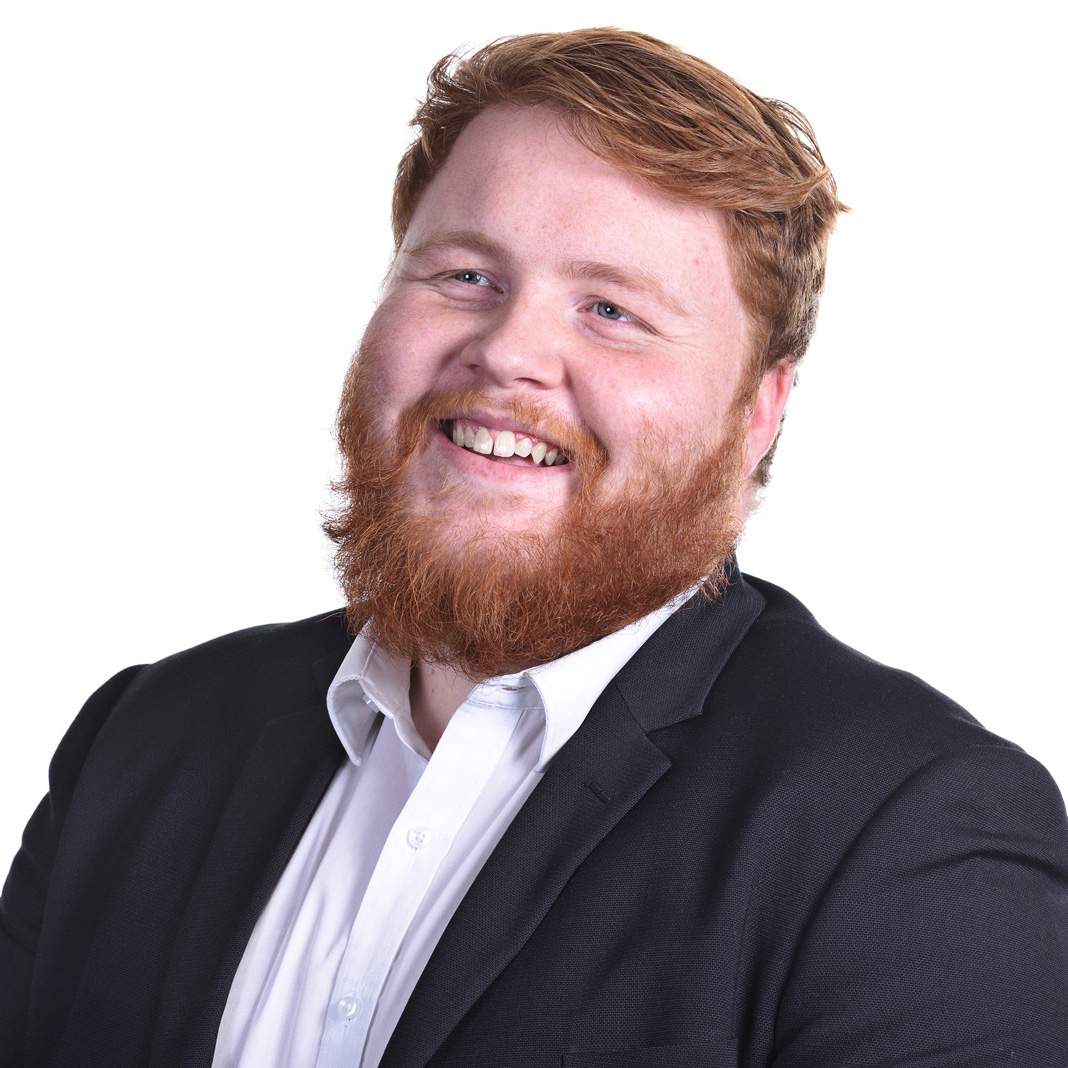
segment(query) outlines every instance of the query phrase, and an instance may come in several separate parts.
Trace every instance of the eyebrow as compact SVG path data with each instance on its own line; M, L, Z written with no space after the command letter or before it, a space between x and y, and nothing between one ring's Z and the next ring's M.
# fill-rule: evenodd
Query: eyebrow
M568 277L601 283L627 290L644 292L676 315L687 316L687 308L675 297L663 276L656 271L630 266L623 268L610 264L593 261L579 261L568 264L567 273Z
M663 275L655 271L633 266L623 267L601 262L584 260L569 262L564 269L565 276L571 279L598 282L628 291L645 293L678 316L685 317L688 313L687 309L675 296ZM405 257L417 257L448 249L462 249L485 255L501 261L508 261L512 258L507 246L476 229L454 229L434 232L420 244L401 252Z
M510 256L505 246L482 232L469 229L454 229L432 233L424 242L410 249L402 249L402 255L416 257L447 249L463 249L487 255L499 260L509 260Z

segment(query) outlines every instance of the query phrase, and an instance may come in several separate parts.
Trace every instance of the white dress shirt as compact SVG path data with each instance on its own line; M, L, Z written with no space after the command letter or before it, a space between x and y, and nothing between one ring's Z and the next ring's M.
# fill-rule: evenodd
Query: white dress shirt
M376 1068L417 980L457 906L554 755L577 730L600 693L649 636L689 596L689 592L636 623L556 661L478 684L453 716L432 754L412 725L408 696L411 663L392 658L360 634L353 643L327 693L328 714L348 755L313 816L255 928L233 981L217 1039L213 1068Z

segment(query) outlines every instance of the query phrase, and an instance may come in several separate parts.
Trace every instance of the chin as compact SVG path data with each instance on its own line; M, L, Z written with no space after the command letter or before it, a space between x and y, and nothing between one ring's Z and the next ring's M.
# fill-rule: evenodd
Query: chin
M405 497L407 506L412 512L438 519L447 529L449 536L459 541L467 540L473 536L495 539L512 534L539 533L551 534L568 505L567 495L545 487L483 485L448 475L414 477Z
M515 553L519 544L539 543L548 547L556 537L561 525L561 509L530 502L508 502L490 498L439 501L420 510L426 515L436 520L438 531L437 542L444 550L453 545L460 553L474 546L487 556L503 556Z

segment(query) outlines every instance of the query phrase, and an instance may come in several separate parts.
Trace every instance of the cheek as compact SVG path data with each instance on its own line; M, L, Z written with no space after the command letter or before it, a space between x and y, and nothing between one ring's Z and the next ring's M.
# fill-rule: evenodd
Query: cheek
M626 373L599 373L590 377L583 406L588 424L602 439L610 453L620 458L631 459L653 452L662 455L665 446L692 448L702 443L713 448L720 440L733 394L730 376L713 374L708 367L682 369L677 365L666 366L650 361L636 362Z
M434 387L441 386L442 369L447 365L450 345L440 324L399 302L386 300L376 311L368 324L361 346L361 359L365 361L367 378L375 383L380 399L391 407L403 408Z

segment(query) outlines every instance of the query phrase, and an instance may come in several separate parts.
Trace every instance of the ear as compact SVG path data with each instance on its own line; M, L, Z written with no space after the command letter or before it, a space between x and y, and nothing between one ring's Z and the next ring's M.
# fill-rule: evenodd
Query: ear
M747 432L747 457L745 475L747 479L771 447L778 432L784 409L795 380L795 364L788 358L784 358L763 376L759 388L750 404Z

